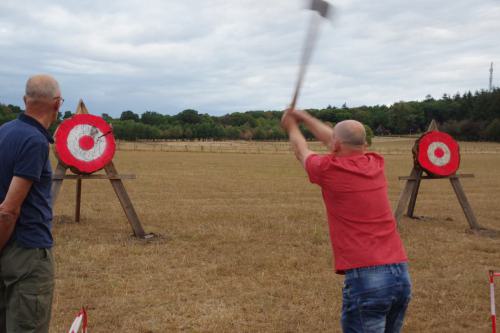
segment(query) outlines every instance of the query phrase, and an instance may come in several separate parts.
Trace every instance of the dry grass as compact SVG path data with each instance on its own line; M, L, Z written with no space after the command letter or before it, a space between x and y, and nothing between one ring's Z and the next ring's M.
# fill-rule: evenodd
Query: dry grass
M265 154L285 154L290 153L290 146L287 142L265 141L197 141L186 142L182 141L143 141L137 142L117 141L117 149L121 151L139 151L162 152L192 152L215 153ZM411 150L416 138L400 137L375 137L373 141L376 150L384 154L406 154ZM461 152L468 154L500 154L500 145L495 143L477 142L466 142L461 145ZM321 152L326 152L325 146L317 142L309 142L311 149Z
M51 332L65 332L82 304L90 310L90 332L339 332L342 278L332 272L330 247L320 189L308 183L303 170L290 154L187 153L177 152L119 151L114 162L121 173L135 173L139 178L125 183L146 230L163 235L160 239L148 243L130 238L131 230L109 184L101 180L84 181L83 188L82 224L56 223L54 228L56 241L57 281ZM447 180L423 181L415 213L426 217L420 220L403 219L401 233L409 255L415 296L407 317L405 332L487 332L489 326L488 269L500 268L499 240L467 234L467 224ZM497 195L500 191L500 155L491 153L500 150L500 144L476 145L478 151L468 152L464 144L461 173L475 173L476 179L464 179L463 184L480 224L500 230L500 207ZM411 140L377 140L373 148L387 153L386 160L390 199L394 205L404 184L396 178L409 173L411 166ZM72 216L74 207L74 182L66 180L54 211L58 216Z

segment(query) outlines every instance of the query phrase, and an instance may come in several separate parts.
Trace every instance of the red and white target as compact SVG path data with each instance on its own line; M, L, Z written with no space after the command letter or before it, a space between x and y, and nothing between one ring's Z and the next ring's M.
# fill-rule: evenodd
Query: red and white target
M448 176L453 174L458 170L460 162L459 145L451 136L443 132L436 131L432 131L423 135L417 142L417 163L426 171L430 174L438 176Z
M61 123L55 133L55 148L56 154L60 162L76 173L90 174L101 169L112 160L114 155L116 146L112 130L109 124L100 117L88 114L77 114Z

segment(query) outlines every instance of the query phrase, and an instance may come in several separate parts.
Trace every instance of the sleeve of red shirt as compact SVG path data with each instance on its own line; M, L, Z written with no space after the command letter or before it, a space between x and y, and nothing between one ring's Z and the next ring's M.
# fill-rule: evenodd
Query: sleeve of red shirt
M308 156L305 162L305 169L308 175L310 182L316 184L320 185L321 183L321 177L322 171L321 173L322 158L320 155L314 154L310 154L312 155Z

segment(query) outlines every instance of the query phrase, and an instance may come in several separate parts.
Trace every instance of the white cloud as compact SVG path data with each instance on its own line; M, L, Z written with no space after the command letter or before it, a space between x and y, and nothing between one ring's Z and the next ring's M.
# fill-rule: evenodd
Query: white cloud
M125 0L117 2L90 0L1 0L0 12L0 102L20 104L25 80L34 73L49 72L59 79L70 109L82 96L94 113L106 112L115 115L128 108L138 112L153 110L168 113L176 113L187 107L214 114L259 109L283 109L289 102L298 69L298 62L310 14L302 9L304 1L277 0L199 1ZM394 0L367 1L357 0L337 0L333 24L322 24L320 36L299 103L302 107L323 107L329 104L336 105L388 104L401 100L422 99L428 94L438 97L445 93L485 88L490 60L500 63L500 47L495 33L500 29L500 4L494 0L456 0L405 2Z

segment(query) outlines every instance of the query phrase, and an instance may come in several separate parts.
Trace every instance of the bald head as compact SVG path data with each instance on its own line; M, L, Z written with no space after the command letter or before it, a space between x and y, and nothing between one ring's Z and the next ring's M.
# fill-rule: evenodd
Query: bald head
M26 84L26 87L24 99L26 106L26 114L34 118L47 128L54 122L57 120L59 109L64 100L61 96L61 91L58 83L52 76L41 74L43 75L35 75L29 78Z
M353 120L346 120L340 122L336 124L333 131L335 139L343 143L353 147L358 147L362 148L366 143L366 133L363 124L357 121Z
M52 77L48 75L36 75L29 78L26 84L25 96L30 99L35 100L48 99L52 99L60 95L60 90L58 82Z

